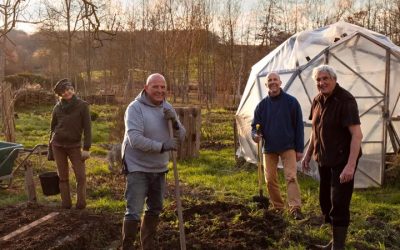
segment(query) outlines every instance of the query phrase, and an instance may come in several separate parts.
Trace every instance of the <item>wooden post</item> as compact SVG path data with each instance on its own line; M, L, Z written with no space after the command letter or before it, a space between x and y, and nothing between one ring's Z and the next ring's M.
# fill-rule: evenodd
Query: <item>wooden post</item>
M238 159L236 158L238 158L236 153L238 148L238 136L237 129L236 118L233 122L234 138L234 154L236 162Z
M197 157L199 154L200 146L201 124L201 111L200 107L180 107L175 109L177 113L180 121L186 130L186 139L182 142L181 146L177 152L179 160L184 159L192 157Z
M200 148L201 130L201 109L199 108L194 108L193 111L193 116L194 134L193 134L191 139L194 144L192 155L194 157L198 157L199 155Z
M33 168L31 163L27 161L24 166L25 168L25 188L28 198L28 202L35 203L37 202L35 185L33 177Z
M0 92L1 104L1 117L2 119L4 132L6 141L11 142L15 142L16 138L15 131L14 107L14 102L12 98L12 94L11 85L10 83L3 82L0 87L1 93Z

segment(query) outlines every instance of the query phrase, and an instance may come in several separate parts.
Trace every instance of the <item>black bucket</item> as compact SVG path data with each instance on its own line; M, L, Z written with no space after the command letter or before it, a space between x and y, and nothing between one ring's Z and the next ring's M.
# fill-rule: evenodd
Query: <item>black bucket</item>
M59 194L60 193L59 184L59 177L57 173L58 172L45 172L47 173L40 174L39 177L43 193L43 194L47 196Z

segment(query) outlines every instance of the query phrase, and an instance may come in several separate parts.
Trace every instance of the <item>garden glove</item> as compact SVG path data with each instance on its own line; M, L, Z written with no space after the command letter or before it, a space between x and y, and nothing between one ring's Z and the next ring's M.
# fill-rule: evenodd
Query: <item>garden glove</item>
M164 112L164 118L167 120L172 120L173 122L176 121L176 116L173 110L171 109L166 109L165 107Z
M164 109L164 117L166 120L170 120L172 121L172 125L174 129L174 137L175 135L177 130L179 130L179 125L177 121L175 112L171 109Z
M162 146L161 153L162 153L166 151L170 151L172 150L176 151L178 147L179 142L177 138L171 138L169 139L165 142L164 142Z
M85 150L84 149L81 153L81 159L84 161L90 158L90 152Z

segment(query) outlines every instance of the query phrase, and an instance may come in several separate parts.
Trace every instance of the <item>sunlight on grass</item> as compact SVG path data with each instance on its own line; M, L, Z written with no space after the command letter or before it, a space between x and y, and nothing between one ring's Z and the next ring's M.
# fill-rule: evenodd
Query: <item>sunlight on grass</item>
M211 188L217 191L216 193L223 197L225 194L238 196L247 199L256 193L257 187L257 177L255 172L241 171L234 169L235 161L231 149L224 149L220 151L213 151L205 150L201 152L199 159L195 159L186 161L179 162L178 166L180 174L185 181L191 185L200 186Z
M110 171L104 161L104 160L97 158L90 158L90 159L86 161L86 171L87 175L98 175L109 174L110 172Z
M18 203L24 202L28 199L27 198L25 194L22 194L10 193L5 190L0 190L0 198L1 196L0 203L0 207L6 206Z
M121 200L117 200L105 198L99 198L101 199L92 200L88 200L88 208L90 208L96 210L106 211L118 213L125 211L125 201Z
M40 108L33 110L24 110L24 112L17 110L18 114L18 118L16 120L16 134L17 142L22 144L26 148L33 148L37 144L47 144L49 136L51 115L52 107L48 106L41 106Z
M104 156L106 156L108 152L109 151L105 148L101 146L96 145L92 145L92 147L90 149L91 155Z

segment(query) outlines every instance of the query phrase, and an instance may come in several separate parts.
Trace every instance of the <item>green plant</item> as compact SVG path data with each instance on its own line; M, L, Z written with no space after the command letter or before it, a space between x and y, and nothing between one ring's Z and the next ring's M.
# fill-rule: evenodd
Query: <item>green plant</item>
M96 121L99 116L99 114L98 113L94 111L90 111L91 122L92 121Z

